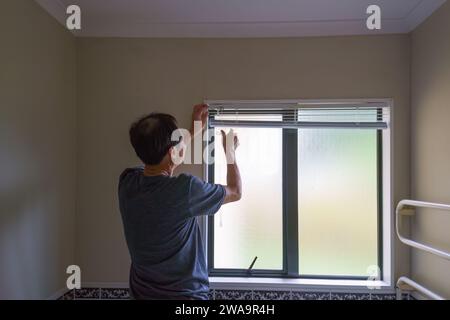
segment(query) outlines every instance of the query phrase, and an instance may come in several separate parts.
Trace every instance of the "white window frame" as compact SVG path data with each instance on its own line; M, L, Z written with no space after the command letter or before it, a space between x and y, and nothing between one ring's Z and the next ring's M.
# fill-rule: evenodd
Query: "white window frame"
M394 224L393 211L393 182L392 167L394 158L393 147L393 135L394 101L390 98L374 99L300 99L278 100L205 100L204 104L249 104L253 105L284 104L296 103L301 104L329 104L338 103L361 104L382 103L386 105L389 110L389 124L388 129L382 131L383 201L382 226L383 262L382 280L358 280L324 279L300 279L278 278L234 277L209 277L211 288L218 289L248 289L293 290L340 290L345 291L349 290L358 291L377 290L377 292L395 292L394 279L394 235L392 231ZM197 218L201 228L205 256L208 254L207 245L207 235L208 229L207 216ZM203 165L203 177L207 182L208 176L207 165Z

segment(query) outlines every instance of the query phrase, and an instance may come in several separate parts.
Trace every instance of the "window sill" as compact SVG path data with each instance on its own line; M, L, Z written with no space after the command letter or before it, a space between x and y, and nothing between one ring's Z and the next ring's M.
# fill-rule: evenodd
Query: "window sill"
M233 277L209 277L211 288L216 289L269 289L273 290L275 289L306 290L310 289L319 290L347 290L351 289L357 291L370 291L374 290L379 291L392 291L393 287L389 282L385 281L353 280L321 279L294 279L272 278L255 278Z

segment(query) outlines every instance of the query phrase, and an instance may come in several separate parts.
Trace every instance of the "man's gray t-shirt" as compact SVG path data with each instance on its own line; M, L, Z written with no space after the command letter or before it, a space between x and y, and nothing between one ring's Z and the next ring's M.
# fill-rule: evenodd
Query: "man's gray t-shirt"
M225 198L225 189L222 185L218 185L206 183L194 176L183 174L175 177L163 176L144 176L142 167L127 169L121 174L119 184L119 202L126 240L130 252L132 263L130 273L130 290L133 297L137 299L206 299L209 288L208 274L199 226L195 218L201 215L211 215L216 213L220 208Z

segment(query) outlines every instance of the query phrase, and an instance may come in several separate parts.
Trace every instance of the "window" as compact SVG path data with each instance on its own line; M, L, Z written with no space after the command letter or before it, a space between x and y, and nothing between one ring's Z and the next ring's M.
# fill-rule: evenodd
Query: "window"
M383 168L389 165L383 158L383 150L389 147L389 140L383 132L389 132L389 106L385 103L334 103L320 104L255 102L251 103L240 102L236 103L210 103L209 126L213 129L214 141L208 147L214 147L215 161L207 167L209 182L226 184L226 164L221 144L220 131L232 128L238 133L241 142L237 152L237 160L240 168L244 190L242 199L238 202L226 205L213 217L208 217L208 262L211 276L250 276L306 278L366 279L374 266L382 270L384 246L383 237L383 193L387 192L383 179Z
M305 129L298 132L298 220L299 271L305 275L364 276L369 265L378 265L378 243L377 239L378 199L377 162L378 147L376 130L320 129Z
M234 128L240 139L240 146L236 151L242 179L245 183L245 193L240 201L223 206L214 222L214 252L221 253L214 256L214 268L243 269L248 268L255 256L258 257L254 269L279 270L283 268L283 223L282 179L282 128ZM223 152L216 152L214 173L215 183L226 184L226 160ZM221 139L215 139L215 150L222 150ZM261 201L261 199L270 199L270 201Z

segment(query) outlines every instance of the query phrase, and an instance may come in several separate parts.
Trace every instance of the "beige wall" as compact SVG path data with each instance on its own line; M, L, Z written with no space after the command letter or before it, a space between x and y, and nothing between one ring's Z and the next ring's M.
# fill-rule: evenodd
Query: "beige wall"
M448 1L412 34L412 177L414 198L427 201L450 203L450 133L449 129L450 113L450 3ZM415 279L450 299L450 270L448 262L425 253L418 252L414 249L412 256L412 272ZM418 213L414 219L414 226L413 231L414 237L450 251L450 215L440 212L423 210Z
M74 261L74 243L76 143L76 73L76 41L65 29L31 0L2 0L0 4L0 191L0 299L33 299L49 297L65 286L65 268Z
M188 126L192 105L206 99L360 98L393 98L395 102L395 142L394 187L395 201L409 196L410 182L409 178L410 60L410 44L408 35L363 37L334 37L291 39L224 39L220 40L196 39L78 39L78 47L78 179L78 198L76 238L76 262L82 266L84 282L126 282L128 278L129 258L123 235L117 203L116 188L118 175L126 167L138 163L127 140L128 125L138 116L156 110L175 114L183 126ZM398 248L398 272L409 274L408 251ZM202 168L186 168L200 175Z

